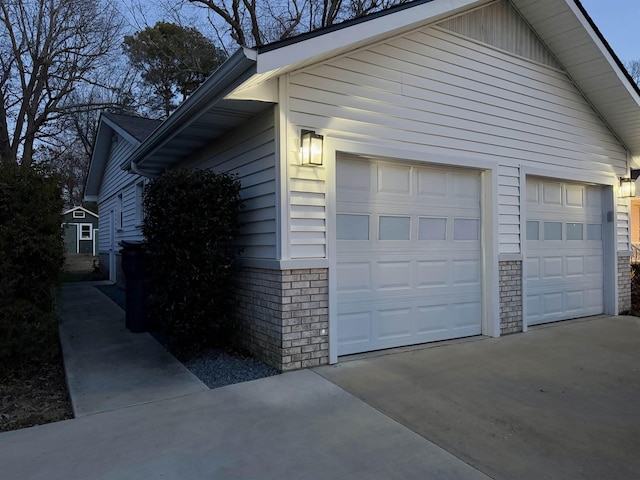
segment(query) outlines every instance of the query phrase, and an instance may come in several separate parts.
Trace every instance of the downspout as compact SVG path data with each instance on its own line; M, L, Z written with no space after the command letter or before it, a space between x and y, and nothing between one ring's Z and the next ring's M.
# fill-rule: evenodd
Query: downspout
M130 165L130 170L131 170L135 173L141 176L152 179L160 177L159 176L159 175L146 172L142 170L138 167L137 162L131 162Z

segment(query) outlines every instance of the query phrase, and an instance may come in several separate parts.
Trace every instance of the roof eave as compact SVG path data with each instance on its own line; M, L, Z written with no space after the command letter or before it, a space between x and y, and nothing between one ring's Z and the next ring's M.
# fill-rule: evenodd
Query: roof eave
M159 149L208 110L234 88L255 72L257 56L255 50L243 47L237 51L228 59L184 102L146 139L120 167L125 170L133 170L139 174L147 176L155 176L150 173L145 173L144 164L145 159Z

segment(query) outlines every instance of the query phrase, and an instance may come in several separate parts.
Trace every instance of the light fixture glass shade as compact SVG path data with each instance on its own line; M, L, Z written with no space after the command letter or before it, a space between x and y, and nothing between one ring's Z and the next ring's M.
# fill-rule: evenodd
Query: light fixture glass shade
M635 197L636 195L636 188L635 180L628 178L620 178L620 197L624 198Z
M301 135L301 149L302 165L316 165L321 166L323 163L323 136L318 134L313 131L302 130Z

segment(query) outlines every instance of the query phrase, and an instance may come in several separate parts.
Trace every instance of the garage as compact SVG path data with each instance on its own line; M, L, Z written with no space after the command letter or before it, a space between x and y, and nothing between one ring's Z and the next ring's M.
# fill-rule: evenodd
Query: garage
M603 215L602 190L599 186L584 185L534 178L527 178L525 286L525 316L527 325L533 325L599 314L604 310L603 244L602 221Z
M342 155L337 161L336 243L337 247L337 325L338 355L343 355L480 334L482 321L480 186L480 173L474 170L448 169L393 161L365 160Z

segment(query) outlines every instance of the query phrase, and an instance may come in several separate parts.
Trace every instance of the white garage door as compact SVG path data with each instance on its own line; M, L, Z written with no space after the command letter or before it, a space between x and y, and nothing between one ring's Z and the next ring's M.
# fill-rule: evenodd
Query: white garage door
M480 179L476 171L448 170L392 162L388 163L339 158L337 164L337 235L338 351L339 355L481 334Z
M585 316L601 314L603 309L602 189L595 186L580 185L539 179L527 179L526 269L526 318L528 325L532 325Z

